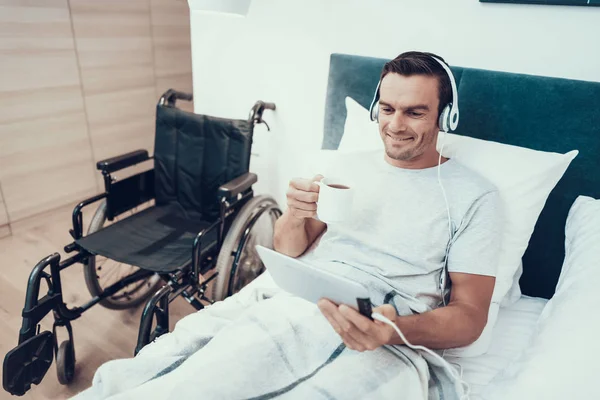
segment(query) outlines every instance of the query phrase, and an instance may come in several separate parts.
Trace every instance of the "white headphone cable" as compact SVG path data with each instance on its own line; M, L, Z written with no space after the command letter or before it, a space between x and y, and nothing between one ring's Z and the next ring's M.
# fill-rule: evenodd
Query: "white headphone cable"
M444 291L446 287L447 271L447 263L449 254L449 250L451 245L452 239L452 228L450 211L449 204L445 190L441 180L441 159L447 133L442 131L439 132L443 132L443 136L442 140L441 149L439 150L438 167L437 174L438 180L444 199L446 207L448 222L448 227L449 239L446 248L444 259L444 263L441 274L440 279L440 284L441 296L444 307L446 304L446 300Z
M441 162L442 154L444 147L447 133L443 131L443 136L442 141L441 148L439 152L438 165L438 182L441 188L445 202L447 211L448 221L448 227L450 238L452 238L452 234L451 219L449 206L447 198L446 193L442 184L441 179Z

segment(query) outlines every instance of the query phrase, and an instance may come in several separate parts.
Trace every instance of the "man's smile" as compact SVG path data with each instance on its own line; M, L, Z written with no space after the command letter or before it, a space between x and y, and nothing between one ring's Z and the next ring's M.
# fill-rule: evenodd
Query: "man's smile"
M386 136L390 138L392 141L401 143L404 142L408 142L414 140L414 138L412 137L401 137L393 136L389 134L386 133Z

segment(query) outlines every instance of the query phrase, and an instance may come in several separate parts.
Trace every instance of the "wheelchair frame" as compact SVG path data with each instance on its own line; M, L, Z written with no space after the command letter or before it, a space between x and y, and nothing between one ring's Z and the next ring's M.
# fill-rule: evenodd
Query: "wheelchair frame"
M3 382L4 389L15 395L22 395L30 389L31 383L40 384L52 362L52 355L59 362L59 348L56 332L58 327L65 327L70 341L61 357L64 363L67 358L66 370L58 373L61 384L68 384L74 376L75 359L71 321L104 299L113 295L130 284L152 276L158 272L140 269L104 289L102 293L80 306L69 308L63 300L60 272L77 263L86 264L88 257L94 256L75 242L83 236L83 208L104 199L107 203L107 218L110 222L117 216L154 198L154 168L117 181L110 174L152 159L146 150L137 150L98 162L97 166L104 178L105 192L84 200L75 206L72 215L73 228L69 231L74 240L63 248L65 253L77 253L62 261L58 253L47 256L35 265L28 279L22 325L19 334L18 346L6 355ZM181 294L197 311L205 307L201 300L211 304L214 302L203 295L207 285L219 273L200 283L201 274L213 269L222 244L227 218L235 213L253 197L252 185L258 180L254 173L247 173L219 187L220 216L217 220L197 234L193 244L191 260L181 268L171 272L158 274L165 283L146 303L141 318L135 354L157 337L169 331L169 303ZM20 348L28 348L33 355L33 360L22 363L30 365L23 382L10 382L6 364L10 354ZM233 281L240 259L241 253L253 227L263 213L271 213L276 217L281 216L281 210L275 205L264 205L248 221L234 257L228 294L232 294ZM275 110L275 104L257 101L251 110L248 118L252 135L255 124L264 123L262 116L264 110ZM161 96L158 106L174 107L178 99L192 101L192 95L170 89ZM53 310L54 320L52 332L46 331L40 333L40 321ZM204 236L217 228L217 243L208 249L202 248ZM42 278L48 284L48 293L40 299L39 295ZM152 323L155 315L157 324L153 332ZM50 273L44 271L49 267Z

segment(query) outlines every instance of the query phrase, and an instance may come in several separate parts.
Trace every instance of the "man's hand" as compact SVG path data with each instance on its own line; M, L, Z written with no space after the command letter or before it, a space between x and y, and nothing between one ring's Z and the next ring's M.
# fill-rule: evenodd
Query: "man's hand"
M318 303L318 307L337 333L339 334L348 348L361 352L367 350L374 350L384 345L389 344L391 340L396 334L395 330L390 326L382 322L376 320L372 321L359 313L359 312L345 305L339 306L326 299L321 299ZM396 321L397 315L395 308L390 305L384 305L375 308L373 311L381 314L392 321Z
M316 203L318 199L319 187L315 182L323 179L323 176L317 175L312 180L299 178L293 179L289 182L289 187L286 194L288 209L291 215L295 218L301 220L316 216L317 205Z
M291 257L297 257L304 253L326 229L326 224L314 218L316 214L319 191L319 185L314 181L319 181L324 177L317 175L312 180L299 178L290 181L287 193L287 202L288 208L279 219L275 222L273 244L275 250Z

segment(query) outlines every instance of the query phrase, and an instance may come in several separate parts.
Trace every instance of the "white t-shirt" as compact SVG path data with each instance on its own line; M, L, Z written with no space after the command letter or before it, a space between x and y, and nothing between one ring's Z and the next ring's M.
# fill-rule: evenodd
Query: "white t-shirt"
M354 189L353 213L350 219L338 224L330 224L314 251L306 257L307 261L360 282L380 293L382 297L371 299L374 304L390 303L395 305L401 315L416 312L424 312L442 305L440 279L447 247L450 240L447 209L438 179L438 167L414 170L395 167L386 162L381 151L351 157L340 166L336 175ZM492 183L452 159L440 165L441 181L447 195L452 224L452 241L448 258L448 271L491 276L495 276L501 241L501 205L498 192ZM403 301L393 300L399 296Z

